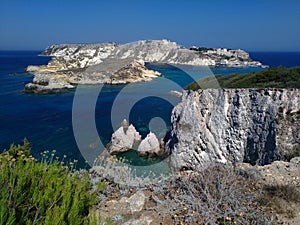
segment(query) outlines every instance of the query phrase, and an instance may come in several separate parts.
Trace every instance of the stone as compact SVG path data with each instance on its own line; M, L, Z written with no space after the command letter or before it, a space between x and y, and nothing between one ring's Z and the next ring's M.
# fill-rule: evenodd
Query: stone
M143 191L139 191L137 192L128 199L129 204L130 208L130 212L132 213L136 212L140 212L142 210L145 203L146 198L144 193Z
M128 122L125 120L123 120L122 125L120 128L115 131L112 135L111 142L108 144L107 149L110 154L116 153L120 153L125 152L131 149L133 149L134 144L135 144L141 140L141 135L137 132L135 128L132 124L128 126Z
M181 102L173 109L171 118L172 124L172 128L170 137L165 146L166 150L171 153L170 158L171 166L175 169L200 169L212 163L232 163L245 162L255 165L264 165L280 159L287 155L292 155L300 146L298 134L300 129L299 119L289 123L290 118L298 115L300 111L300 89L207 89L196 91L184 91Z
M152 223L153 219L151 217L145 216L142 215L141 218L137 219L132 219L122 224L125 225L150 225Z
M159 141L154 133L150 132L146 137L140 144L137 151L139 156L156 156L160 155L161 151L160 145Z
M112 214L113 215L121 215L132 214L136 212L140 212L143 208L146 200L146 197L143 191L137 191L137 192L128 198L129 197L123 197L119 200L112 200L107 202L106 205L106 211Z
M241 170L246 172L246 174L249 174L250 169L251 170L255 171L260 174L260 179L258 179L259 182L264 184L273 186L280 185L294 185L299 188L300 182L300 163L294 163L294 161L300 160L299 156L298 158L294 158L289 162L279 161L275 161L270 164L262 166L257 165L255 166L247 165L244 163L238 165L237 168Z

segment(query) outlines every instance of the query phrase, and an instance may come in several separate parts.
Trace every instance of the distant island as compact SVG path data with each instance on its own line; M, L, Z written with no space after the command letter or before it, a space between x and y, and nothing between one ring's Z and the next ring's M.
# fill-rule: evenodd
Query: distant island
M89 44L68 44L54 45L46 48L41 55L53 57L47 65L41 66L28 66L26 70L28 74L34 74L34 80L25 86L24 92L45 93L59 92L64 89L74 88L78 84L121 84L145 81L149 81L153 78L161 75L160 72L149 70L145 67L145 63L158 63L179 64L197 66L214 66L235 67L264 66L260 63L251 59L248 53L240 49L234 50L223 48L201 48L197 47L185 48L167 40L144 40L126 44L109 43Z

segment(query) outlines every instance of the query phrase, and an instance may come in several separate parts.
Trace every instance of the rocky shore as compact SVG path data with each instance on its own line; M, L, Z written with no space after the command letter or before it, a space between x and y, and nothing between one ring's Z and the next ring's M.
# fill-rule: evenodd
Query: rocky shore
M145 81L150 81L154 78L161 75L157 71L148 70L145 66L145 62L152 63L157 63L180 64L196 66L216 66L237 67L262 66L261 62L252 61L248 53L242 50L230 50L223 48L210 49L191 47L193 48L187 48L177 45L176 43L165 40L148 40L125 44L110 43L90 44L72 44L54 45L46 48L42 55L52 57L48 64L43 66L28 66L27 73L34 74L34 78L32 82L26 85L24 92L45 93L57 92L66 89L74 88L78 84L121 84Z

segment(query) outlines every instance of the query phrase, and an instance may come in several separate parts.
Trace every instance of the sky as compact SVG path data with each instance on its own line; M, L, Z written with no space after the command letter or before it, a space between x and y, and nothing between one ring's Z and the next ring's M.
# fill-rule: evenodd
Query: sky
M149 0L145 1L141 0L40 0L0 0L0 50L41 50L53 44L68 43L87 43L110 42L126 43L146 39L167 39L187 47L194 45L204 47L223 47L235 49L239 48L250 51L300 51L300 0L180 0Z

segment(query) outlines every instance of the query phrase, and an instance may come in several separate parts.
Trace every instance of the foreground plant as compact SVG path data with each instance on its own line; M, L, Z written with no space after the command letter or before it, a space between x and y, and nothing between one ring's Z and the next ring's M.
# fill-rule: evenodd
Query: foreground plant
M51 164L36 161L30 154L30 145L25 138L23 146L18 146L12 145L9 150L0 155L0 224L90 224L88 216L90 207L97 201L96 194L91 192L91 185L88 180L88 175L79 177L78 173L72 174L67 167L63 167L58 161Z

